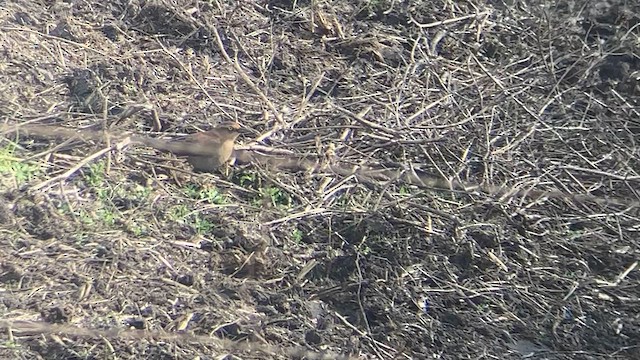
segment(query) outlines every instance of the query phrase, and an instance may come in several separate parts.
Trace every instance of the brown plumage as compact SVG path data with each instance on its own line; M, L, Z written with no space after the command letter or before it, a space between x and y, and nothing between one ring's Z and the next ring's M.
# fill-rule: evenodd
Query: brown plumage
M189 162L194 168L194 170L203 171L212 171L227 163L232 156L234 147L235 141L239 135L239 131L240 127L238 123L228 123L208 131L194 134L192 138L195 142L204 146L208 146L213 150L210 154L200 155L191 155L187 158Z
M177 155L187 156L188 160L196 171L212 172L226 163L232 155L235 141L240 132L240 125L236 122L225 122L208 131L192 134L176 140L167 140L134 135L130 136L130 143L145 145L159 150L172 152ZM58 126L35 124L28 124L19 126L0 126L0 135L17 131L22 135L30 136L75 139L86 141L104 141L105 132L89 129L77 129ZM114 138L122 137L122 134L112 134Z
M235 141L239 134L240 124L233 122L226 122L208 131L192 134L181 139L172 141L140 137L132 140L157 149L171 152L177 155L187 156L188 161L196 171L210 172L217 169L229 161L232 155Z

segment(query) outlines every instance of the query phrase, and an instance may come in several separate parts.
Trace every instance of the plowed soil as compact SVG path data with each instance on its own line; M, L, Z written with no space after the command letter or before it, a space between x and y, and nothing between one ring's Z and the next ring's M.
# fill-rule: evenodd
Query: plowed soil
M5 130L21 124L47 124L114 134L138 133L167 139L209 128L222 121L236 120L248 131L239 138L238 148L274 153L289 159L319 159L351 170L337 173L322 165L308 171L238 163L214 173L194 173L184 159L146 147L126 146L117 135L101 141L26 136L8 130L0 140L0 359L640 359L640 208L640 4L630 1L437 1L365 0L266 1L140 0L90 1L9 0L0 3L0 124ZM394 171L401 176L387 180L357 173L360 168ZM436 183L408 182L414 172L442 179Z

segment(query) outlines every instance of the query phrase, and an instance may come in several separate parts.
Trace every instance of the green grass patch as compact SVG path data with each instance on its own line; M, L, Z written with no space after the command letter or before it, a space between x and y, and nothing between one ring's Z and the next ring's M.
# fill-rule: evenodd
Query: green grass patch
M8 145L0 149L0 174L5 176L9 175L13 177L19 185L27 182L33 178L42 170L39 166L24 162L14 156L15 146L10 143Z
M204 200L210 203L220 205L228 203L226 195L221 192L217 187L213 186L204 186L192 184L187 184L183 189L184 192L189 198L197 200Z

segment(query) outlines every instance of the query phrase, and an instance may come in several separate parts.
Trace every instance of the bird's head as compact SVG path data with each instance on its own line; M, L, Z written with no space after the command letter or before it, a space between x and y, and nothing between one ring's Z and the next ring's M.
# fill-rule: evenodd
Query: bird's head
M238 137L241 132L241 127L239 123L235 122L223 122L210 131L214 131L219 134L221 138L234 140Z

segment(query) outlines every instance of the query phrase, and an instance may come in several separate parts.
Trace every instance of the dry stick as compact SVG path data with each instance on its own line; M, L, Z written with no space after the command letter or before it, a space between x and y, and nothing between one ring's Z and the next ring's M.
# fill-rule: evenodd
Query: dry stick
M267 222L263 223L264 226L269 226L278 224L286 222L291 220L303 218L309 216L315 216L319 215L328 216L337 212L330 210L326 208L319 207L314 209L305 210L301 212L290 214L284 217Z
M638 267L639 262L635 261L621 273L616 277L616 279L613 284L614 286L618 286L628 275L630 273Z
M324 78L324 71L313 84L311 88L308 92L303 98L300 105L297 113L293 123L290 125L293 125L298 122L299 122L302 117L302 112L313 95L317 89L319 85Z
M622 181L640 181L640 176L622 176L599 170L591 169L584 168L570 165L558 164L559 169L568 170L572 170L594 174L608 177L609 178Z
M367 120L362 116L371 109L371 105L365 110L360 113L356 114L336 104L332 104L333 107L341 112L357 121L366 126L394 136L398 135L398 132L395 130L375 123Z
M111 147L107 147L87 157L81 161L75 166L69 169L69 170L62 174L52 178L32 187L31 190L36 191L48 186L52 183L57 181L66 179L85 165L90 162L103 155L112 149Z
M312 86L312 87L306 96L302 100L295 118L288 126L290 128L303 121L302 112L315 91L324 77L324 73L322 73ZM248 145L256 147L260 147L260 145L252 145L267 138L273 134L278 128L274 128L264 133ZM275 149L271 148L271 149L267 151L272 151Z
M378 344L384 344L377 341L372 337L373 332L370 325L362 300L364 296L362 293L362 283L364 280L364 278L360 264L361 258L361 251L357 250L356 253L357 255L355 260L355 264L358 276L358 281L356 295L357 293L357 301L362 317L365 326L367 331L365 337L371 341L374 352L378 355L379 358L383 359L382 350ZM357 248L361 248L366 241L367 237L365 235ZM394 349L389 347L397 355L398 351ZM389 356L391 354L385 353Z
M93 52L110 59L112 61L124 66L125 64L113 57L101 51L94 49L82 44L63 38L42 33L38 31L32 30L27 28L11 27L0 27L1 30L8 31L23 31L31 33L36 34L47 39L54 40L65 43L77 46L83 49Z
M545 103L540 109L537 114L530 109L519 99L508 90L504 86L500 81L493 76L488 70L479 60L479 59L472 54L471 55L476 63L483 71L496 85L502 89L504 93L510 97L526 112L534 119L538 122L532 126L531 130L537 128L538 124L543 126L547 130L553 132L560 140L564 142L563 138L554 128L547 124L541 119L540 115L544 113L545 109L551 104L551 102ZM511 148L518 145L528 137L532 133L531 131L524 135L526 136L520 138L515 141L515 145L508 146Z
M613 88L611 90L613 94L621 100L627 107L627 109L628 109L633 112L636 118L640 117L640 113L636 110L636 107L631 104L630 103L630 102L621 95Z
M412 15L410 15L410 21L420 28L424 29L426 28L430 28L442 25L445 25L453 23L476 17L485 16L490 14L490 11L486 11L480 13L468 15L463 16L435 22L424 24L419 23L414 19Z
M47 162L54 153L61 149L65 149L68 145L72 145L76 138L69 138L58 144L52 147L40 152L24 158L21 160L25 162L44 157Z
M227 62L233 66L236 71L247 85L253 90L270 109L282 128L285 124L284 119L273 104L249 77L240 66L238 62L237 55L233 61L225 49L217 29L213 26L209 26L215 36L218 47L222 55ZM256 141L261 141L268 137L279 128L275 125L271 131L260 136Z
M495 153L498 153L515 148L523 141L537 130L537 125L539 124L554 133L560 140L564 142L564 140L560 134L553 128L542 121L540 117L546 107L549 106L550 102L545 103L538 113L539 114L534 113L525 105L505 88L483 65L476 57L472 55L476 62L490 79L504 91L523 109L536 120L536 122L527 133L523 135L512 144L505 148L496 151ZM615 179L626 181L640 179L640 176L621 176L597 170L593 170L581 168L577 168L572 166L565 166L565 168L591 172L596 174L608 176ZM596 199L589 196L566 194L565 195L571 198L580 201L584 199L594 200ZM631 206L637 206L637 202L632 202Z
M502 83L491 74L485 66L472 54L472 57L476 63L482 70L501 90L507 94L519 105L529 114L538 121L532 125L527 133L516 138L512 143L502 148L495 151L494 154L501 154L516 148L527 138L536 132L539 123L545 125L541 120L539 116L534 113L529 109L518 99L506 89ZM562 137L554 131L559 138L562 139ZM545 127L550 128L549 125Z
M194 82L205 95L218 109L220 111L224 114L230 119L235 120L235 118L230 115L217 103L204 87L194 76L192 71L188 68L171 52L159 41L157 40L158 45L162 48L164 52L176 61L180 66L188 75L192 82Z
M452 123L440 125L431 125L423 126L418 124L422 130L423 129L438 130L445 129L456 128L469 122L470 122L486 112L488 108L483 108L478 112L474 114L470 115L463 119L455 123ZM441 99L437 100L438 103L448 97L451 97L451 95L444 95ZM410 117L410 119L421 114L421 111L417 111L419 112ZM408 122L409 118L407 121Z
M255 342L237 342L200 335L193 335L182 333L164 333L139 330L107 330L87 329L69 325L50 324L45 322L20 320L0 320L0 328L9 330L10 337L15 333L48 335L53 337L59 335L109 339L136 340L144 339L183 342L188 342L211 345L216 345L220 350L231 351L259 351L274 354L284 354L290 357L298 357L313 360L327 360L331 359L350 360L356 360L354 357L327 352L314 352L301 347L281 348L277 346L264 344L260 345Z
M445 100L451 96L450 94L446 94L446 95L441 97L441 98L434 101L420 109L416 112L407 118L405 122L410 125L413 121L413 120L421 116L422 114L436 106L440 104Z
M48 186L52 183L57 181L64 180L68 178L82 167L100 157L106 153L112 150L121 148L125 146L130 142L130 138L126 138L126 139L117 144L103 149L87 157L81 161L75 166L69 169L69 170L62 174L52 178L32 187L31 190L36 191Z
M58 112L60 113L56 113L47 115L32 119L21 122L18 126L26 125L32 123L37 123L44 120L48 120L48 119L61 117L66 113ZM5 125L0 127L0 134L4 134L6 133L15 131L15 126L9 126L5 124Z
M367 335L367 333L359 329L354 325L350 323L348 319L337 312L333 312L333 316L334 315L342 321L345 325L353 330L357 333L362 337L364 337L371 341L375 344L386 349L393 351L397 353L397 350L377 340L372 337Z
M107 131L108 127L107 123L108 113L108 104L107 97L103 95L103 104L102 123L105 136L105 142L107 147L111 147L111 137L109 132ZM107 159L105 169L105 174L109 174L111 170L112 160L112 154L110 151L107 155Z
M277 186L288 191L294 197L298 199L302 205L307 206L311 205L310 201L309 201L292 186L283 183L275 177L271 176L258 167L255 167L260 175L270 181Z

